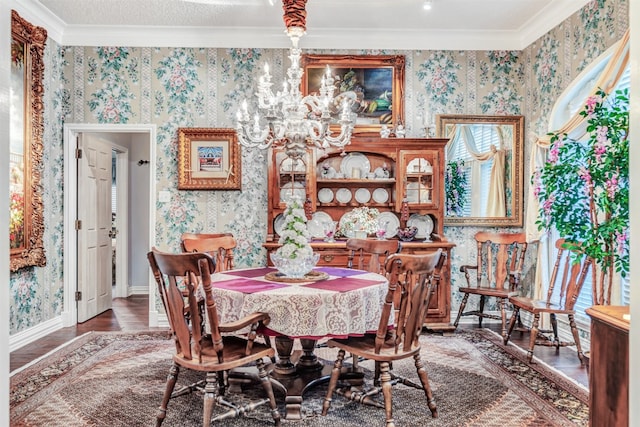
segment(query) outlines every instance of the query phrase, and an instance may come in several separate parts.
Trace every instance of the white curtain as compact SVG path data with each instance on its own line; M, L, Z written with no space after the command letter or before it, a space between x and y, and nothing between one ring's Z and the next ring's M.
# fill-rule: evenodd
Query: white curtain
M470 125L462 125L460 130L464 137L465 146L472 158L476 160L473 164L472 173L472 183L480 183L480 165L485 162L493 159L486 212L486 216L493 217L503 217L506 215L505 202L505 152L502 138L499 132L499 146L491 145L489 151L483 152L479 152L472 129ZM472 188L472 195L479 196L480 192ZM472 216L480 216L475 214L472 211Z

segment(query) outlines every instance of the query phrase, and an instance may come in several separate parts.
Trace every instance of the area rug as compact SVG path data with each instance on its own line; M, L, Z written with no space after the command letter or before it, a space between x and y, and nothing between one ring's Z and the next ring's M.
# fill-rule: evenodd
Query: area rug
M588 425L588 390L554 370L542 364L528 365L522 352L511 345L504 347L490 330L458 331L451 336L423 335L421 339L423 347L422 354L437 404L439 418L431 418L424 395L418 390L399 385L393 389L394 416L397 426L561 426ZM166 332L112 333L89 333L23 370L11 375L10 414L12 426L152 426L162 396L174 346ZM283 425L298 426L384 426L384 410L347 401L342 396L335 396L329 414L324 417L319 414L327 384L320 384L304 395L303 408L304 419L300 421L283 420ZM174 399L170 402L164 426L201 426L202 396L195 393ZM248 427L274 425L266 407L218 425ZM394 363L394 370L415 379L415 368L411 359ZM182 370L177 385L190 383L200 375ZM324 359L333 360L335 349L317 348L317 354ZM364 360L361 364L369 380L373 370L371 362ZM257 395L263 391L259 386L248 391ZM284 414L283 396L277 395L281 408ZM239 393L231 397L241 400L247 398Z

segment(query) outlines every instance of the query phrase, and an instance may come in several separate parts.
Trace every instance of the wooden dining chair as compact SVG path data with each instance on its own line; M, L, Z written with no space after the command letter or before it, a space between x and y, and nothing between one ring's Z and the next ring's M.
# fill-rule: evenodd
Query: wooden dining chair
M478 323L481 328L483 318L500 319L502 323L501 335L505 338L507 331L507 314L506 310L509 297L517 295L523 268L527 245L525 233L503 233L479 232L474 235L477 246L477 261L475 265L464 265L459 268L464 275L468 285L458 288L464 295L459 308L458 314L454 323L454 327L458 326L459 321L462 316L478 316ZM489 297L497 299L500 312L500 316L484 312L485 300ZM478 309L464 312L470 294L480 296ZM475 270L475 275L471 274Z
M184 252L204 252L208 253L216 259L217 271L225 271L234 269L234 250L238 244L232 233L218 233L214 234L208 233L183 233L181 237L181 247Z
M384 267L384 262L388 256L401 250L401 246L399 240L384 240L362 239L351 238L346 241L346 247L348 251L348 259L347 268L353 268L381 274L385 274ZM354 259L357 262L354 268Z
M160 427L166 416L168 403L171 398L197 389L204 392L203 426L210 426L211 422L236 416L264 404L270 404L272 416L276 425L280 425L280 415L276 405L273 389L265 367L264 357L275 357L275 349L255 339L259 330L270 321L267 313L254 313L232 323L220 324L215 300L212 292L211 273L215 268L215 261L210 255L202 252L175 254L162 253L153 247L148 254L148 260L158 286L176 348L167 380L166 387L157 417L156 426ZM254 364L257 368L259 378L267 397L262 399L244 403L240 407L225 398L227 387L225 379L231 369ZM207 373L203 386L199 383L184 387L173 393L181 367ZM195 288L202 285L205 298L205 311L211 332L206 334L200 317L202 312L197 308ZM188 291L188 319L185 315L185 299L179 285L182 281ZM215 405L228 410L218 415L212 420L213 409ZM246 328L249 332L245 335L231 335Z
M394 427L392 404L392 385L399 383L422 390L426 396L427 404L434 418L438 416L436 404L420 354L421 346L419 339L425 317L430 296L438 285L441 278L441 270L447 255L440 248L436 252L425 254L392 254L386 259L385 266L389 284L377 331L373 333L341 339L330 339L327 343L329 347L338 347L338 354L331 374L327 394L323 404L322 415L327 414L331 404L333 393L336 392L352 400L385 408L386 427ZM375 361L381 373L375 375L375 379L380 381L380 385L369 388L353 388L349 385L337 389L346 352ZM404 359L413 357L420 384L395 374L392 368L392 362ZM401 296L400 308L391 328L389 322L392 316L394 294L399 288ZM382 392L384 405L377 403L371 396Z
M504 339L504 345L508 343L518 316L522 310L531 313L533 317L530 333L529 347L527 353L529 362L531 362L535 345L555 346L558 351L561 346L576 346L577 354L582 365L584 361L584 354L581 347L579 334L575 321L575 313L574 306L590 270L593 264L593 259L581 253L579 246L567 242L563 239L558 239L555 244L557 255L547 288L546 299L537 299L521 296L511 296L508 301L515 307L510 320L508 332ZM557 315L567 315L568 321L573 336L574 342L560 340L558 334ZM542 313L548 313L550 317L551 330L545 330L539 329L540 319Z

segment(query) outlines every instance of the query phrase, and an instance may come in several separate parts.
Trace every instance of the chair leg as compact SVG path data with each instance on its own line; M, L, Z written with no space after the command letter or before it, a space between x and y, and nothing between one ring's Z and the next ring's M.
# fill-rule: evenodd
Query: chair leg
M508 330L506 336L503 337L503 342L506 346L508 342L517 320L519 324L520 322L520 308L515 306L510 319Z
M558 352L560 348L560 341L558 336L558 332L557 319L555 313L550 313L550 321L552 329L556 351Z
M256 361L256 365L258 369L258 374L261 382L269 400L272 416L274 420L276 426L280 426L281 422L281 418L280 414L278 410L272 385L267 373L264 362L261 358Z
M422 384L423 389L426 397L428 406L432 414L432 418L437 418L438 414L437 413L436 403L429 383L428 376L426 369L425 369L419 354L415 354L414 357L415 364L418 376Z
M457 328L460 318L461 317L469 297L469 293L465 293L463 298L460 304L459 311L454 323L454 328Z
M336 388L345 355L345 351L341 348L338 352L337 358L334 364L328 387L327 394L325 398L323 403L322 414L323 416L327 415L328 410L331 404L332 396Z
M482 326L483 317L482 315L484 312L485 300L485 296L483 295L480 296L479 309L480 314L478 317L478 324L481 329Z
M158 410L156 423L156 427L160 427L164 420L166 416L167 407L175 386L179 372L180 367L174 362L170 368L168 376L165 390L161 404Z
M528 362L530 363L532 362L533 352L537 337L538 333L540 314L538 313L534 315L534 316L530 333L530 340L528 352Z
M392 410L392 390L391 377L390 370L388 362L380 362L380 371L381 387L384 399L384 403L386 418L386 427L395 427Z
M499 305L501 313L501 332L503 339L504 340L507 334L506 319L507 315L506 310L507 304L507 300L504 298L500 298L499 301Z
M580 339L578 330L576 326L575 319L573 314L568 314L569 324L573 335L578 357L580 361L581 365L583 365L585 361L584 358L584 354L581 347Z
M207 372L206 377L206 382L204 392L203 426L204 427L208 427L211 425L211 421L213 410L214 405L216 400L219 393L219 389L218 376L216 372Z

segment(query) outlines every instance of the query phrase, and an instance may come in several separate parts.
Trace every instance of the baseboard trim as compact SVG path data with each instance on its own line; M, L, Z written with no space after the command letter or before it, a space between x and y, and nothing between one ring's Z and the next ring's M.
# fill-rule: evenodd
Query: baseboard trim
M58 316L58 317L48 320L26 330L15 333L9 337L9 351L12 352L52 333L63 328L62 316Z
M143 285L140 285L136 286L132 286L128 287L128 295L126 296L137 295L148 295L149 291L148 286Z

